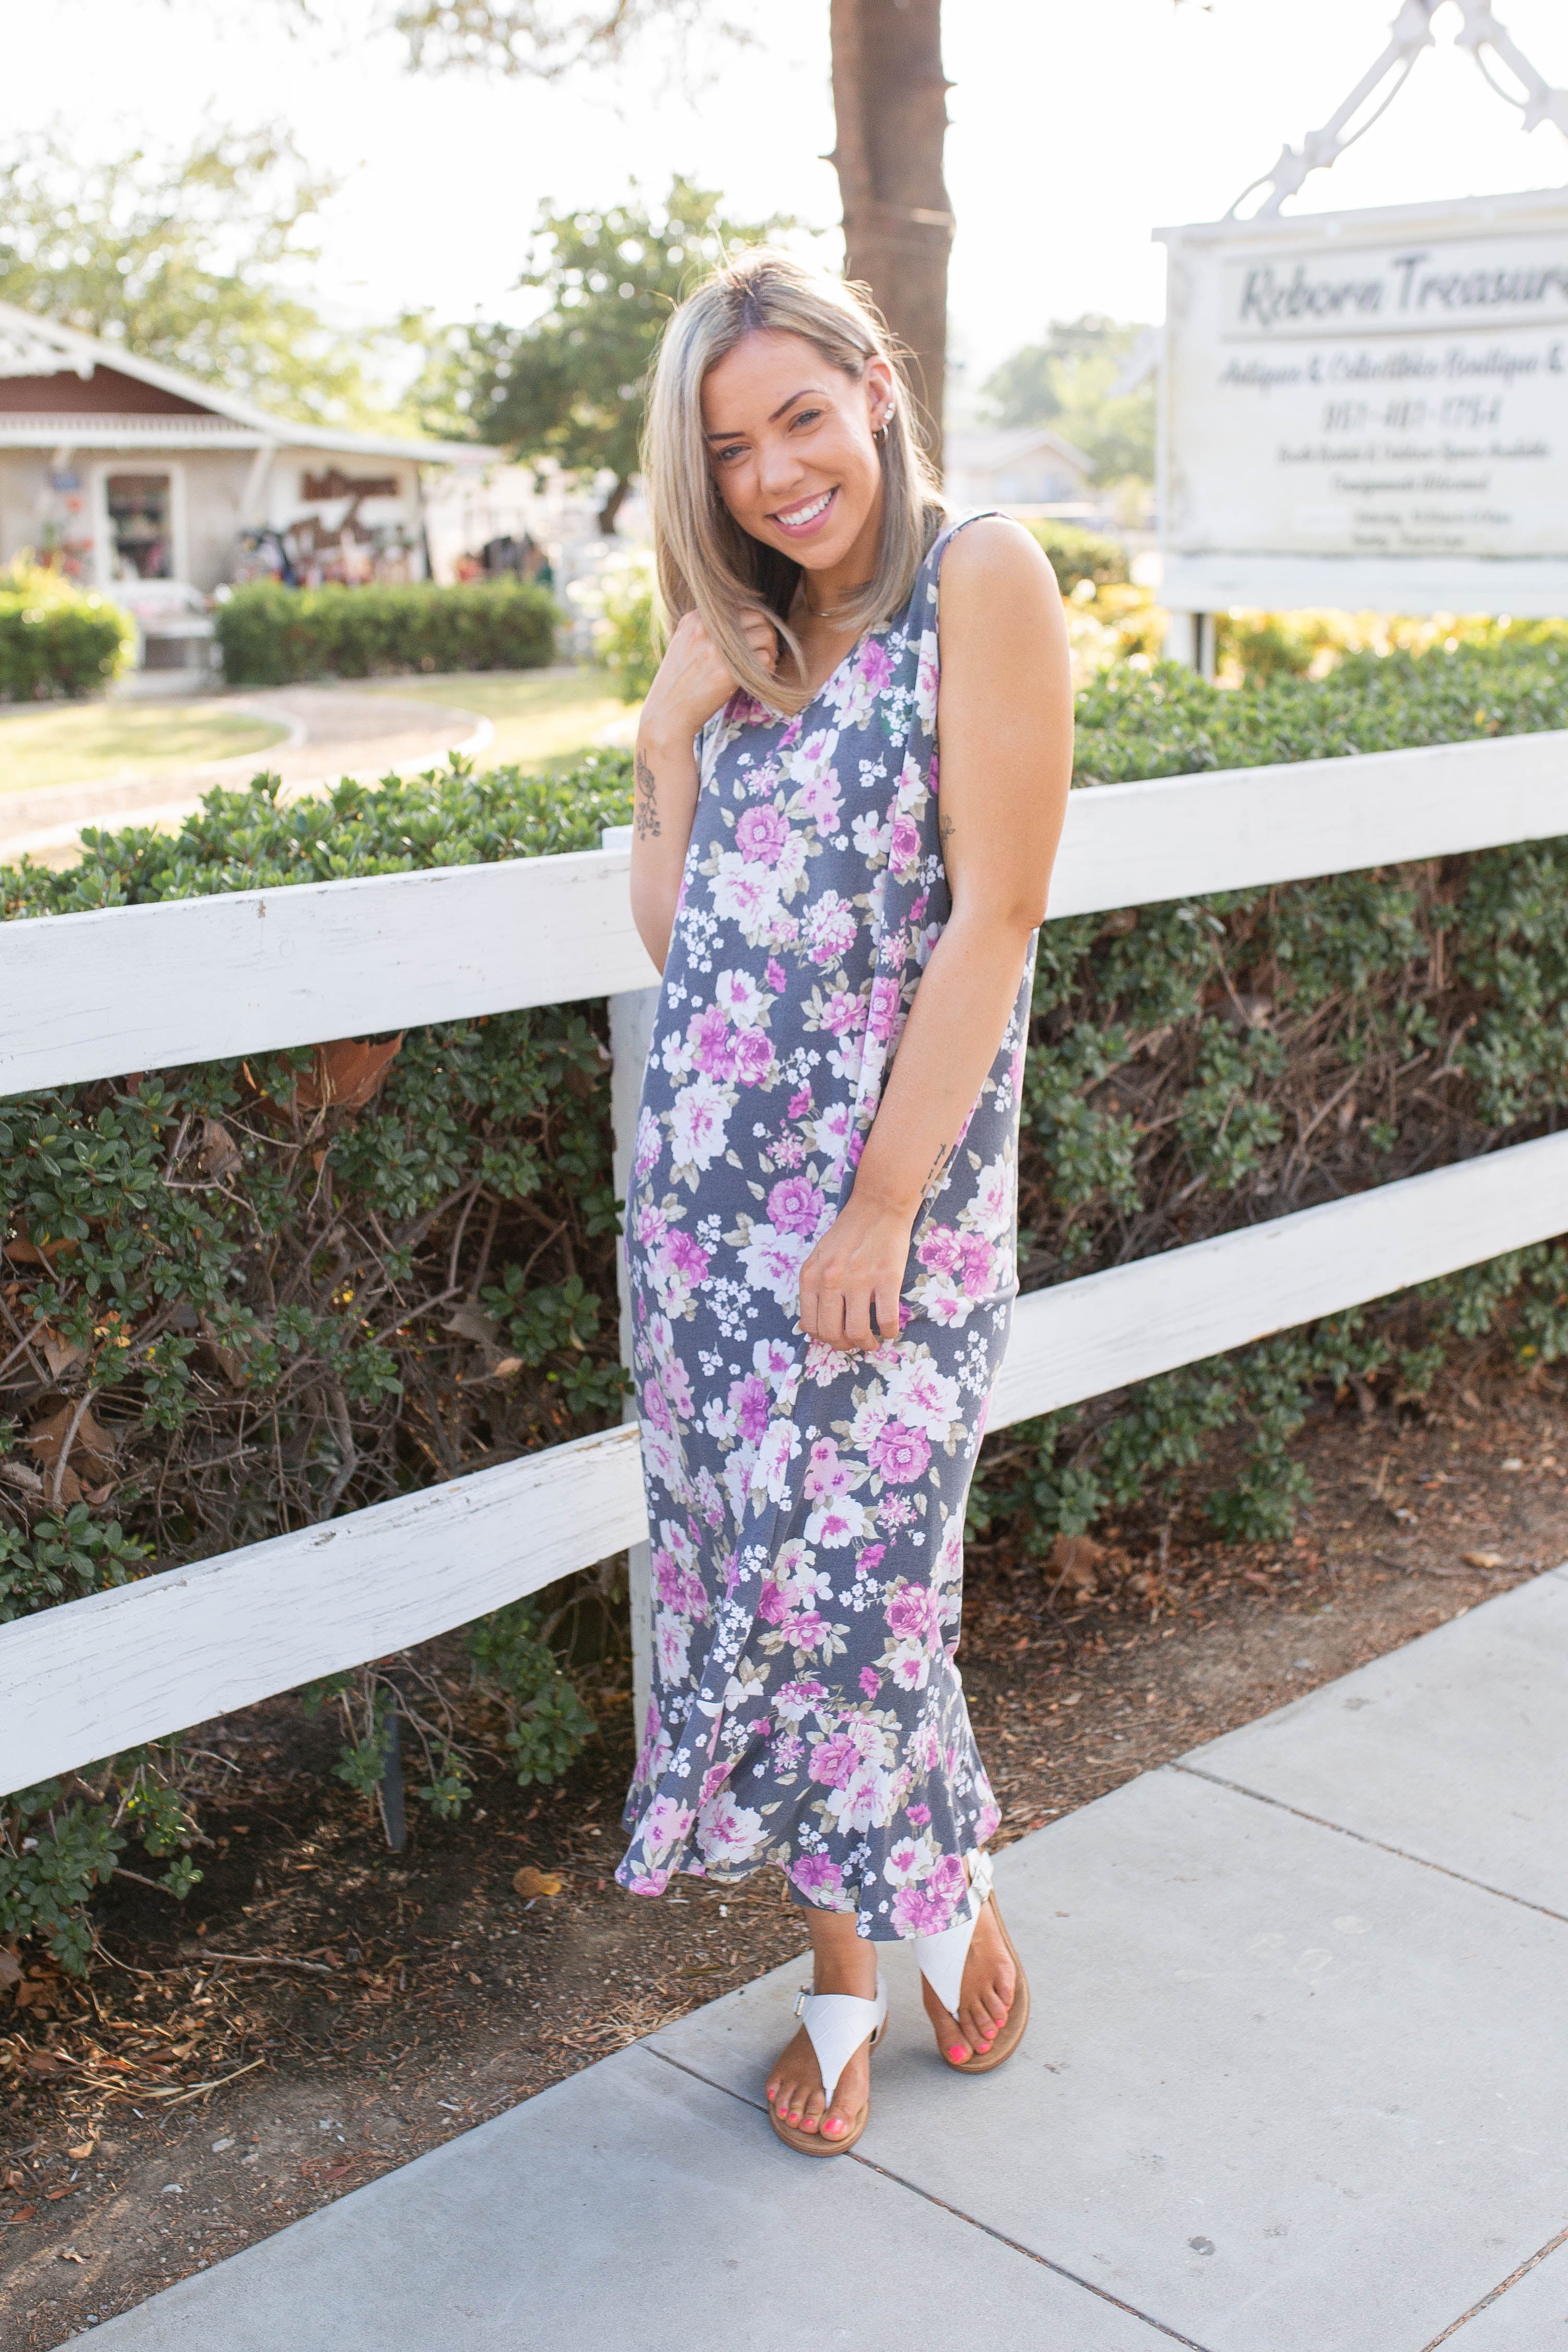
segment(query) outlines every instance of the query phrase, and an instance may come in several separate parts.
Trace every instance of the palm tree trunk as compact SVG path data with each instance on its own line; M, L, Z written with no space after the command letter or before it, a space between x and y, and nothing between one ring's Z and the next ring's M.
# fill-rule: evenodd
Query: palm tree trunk
M942 170L947 86L941 59L941 0L831 0L832 78L837 122L836 164L841 190L848 277L866 281L893 331L908 349L927 443L940 468L945 363L948 262L953 226Z

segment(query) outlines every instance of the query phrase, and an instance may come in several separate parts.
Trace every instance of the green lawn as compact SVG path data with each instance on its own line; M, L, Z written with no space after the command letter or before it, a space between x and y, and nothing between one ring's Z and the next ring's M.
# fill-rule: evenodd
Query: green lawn
M227 712L212 701L141 705L114 701L46 708L18 711L0 709L0 793L68 783L127 780L181 767L259 752L286 739L288 729L256 718Z
M376 691L468 710L493 722L495 739L476 763L481 772L510 763L534 769L567 764L594 746L606 727L625 728L635 719L637 708L616 698L604 670L586 668L457 674L433 678L388 678L373 681Z

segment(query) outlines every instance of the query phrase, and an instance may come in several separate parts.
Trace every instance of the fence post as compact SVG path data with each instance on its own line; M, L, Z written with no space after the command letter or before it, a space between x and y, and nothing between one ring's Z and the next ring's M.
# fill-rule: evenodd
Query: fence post
M659 989L652 987L612 995L608 999L612 1072L613 1183L618 1200L628 1200L636 1124L644 1071L651 1043ZM650 1696L652 1629L649 1543L643 1541L627 1547L633 1678L634 1734L640 1745ZM631 1361L630 1300L624 1234L616 1244L621 1361L629 1368ZM605 829L600 841L604 848L630 848L631 826ZM623 1420L636 1419L635 1401L629 1395L623 1402Z
M1165 658L1189 666L1212 683L1215 669L1215 614L1173 608L1169 614L1169 624L1163 651Z

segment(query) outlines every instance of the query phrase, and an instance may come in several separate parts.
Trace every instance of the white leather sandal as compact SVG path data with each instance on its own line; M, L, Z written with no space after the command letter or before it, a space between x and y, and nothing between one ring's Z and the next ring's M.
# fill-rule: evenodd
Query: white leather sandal
M817 2060L825 2095L824 2121L845 2066L865 2042L875 2048L884 2033L888 2003L879 1971L875 1999L838 1994L819 1994L803 1986L795 2002L795 2014L801 2019ZM770 2100L769 2116L774 2133L791 2147L807 2155L834 2156L853 2147L869 2122L868 2096L842 2135L827 2138L820 2128L810 2133L782 2121Z
M972 1859L968 1897L963 1913L952 1927L935 1936L914 1938L915 1951L921 1972L957 2023L965 1963L981 1909L988 1899L1016 1973L1016 1989L1011 2008L996 2038L984 2052L973 2051L968 2059L955 2062L938 2040L940 2055L951 2071L977 2074L994 2070L1012 2055L1021 2041L1028 2021L1030 2000L1027 1979L994 1899L993 1865L989 1853L980 1850Z

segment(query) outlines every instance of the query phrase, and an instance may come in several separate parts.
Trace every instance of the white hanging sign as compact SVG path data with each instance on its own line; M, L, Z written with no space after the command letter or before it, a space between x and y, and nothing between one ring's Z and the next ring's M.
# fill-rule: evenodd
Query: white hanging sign
M1169 301L1162 377L1161 505L1167 602L1179 610L1323 605L1413 612L1568 613L1568 190L1352 213L1199 225L1155 232L1169 247Z

